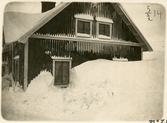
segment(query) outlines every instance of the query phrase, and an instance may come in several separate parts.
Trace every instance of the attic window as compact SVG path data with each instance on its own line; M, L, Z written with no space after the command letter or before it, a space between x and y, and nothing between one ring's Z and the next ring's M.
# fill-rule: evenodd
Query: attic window
M90 22L80 21L78 21L77 30L78 33L90 34Z
M99 24L99 35L104 35L109 37L110 35L110 25L106 24Z
M91 37L92 35L92 23L93 17L89 15L79 14L81 15L75 15L76 21L76 26L75 24L76 28L76 36L79 37Z
M97 22L97 32L98 38L105 39L111 39L111 35L112 31L111 33L112 29L112 25L113 21L110 19L99 17L96 18Z

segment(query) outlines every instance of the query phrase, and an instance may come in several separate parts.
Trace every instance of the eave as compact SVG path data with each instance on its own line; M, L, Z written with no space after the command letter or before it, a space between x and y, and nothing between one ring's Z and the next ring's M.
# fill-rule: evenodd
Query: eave
M99 43L111 44L118 45L134 46L141 46L141 44L128 41L116 40L112 40L114 39L110 40L101 39L93 38L88 38L76 37L60 36L46 35L42 35L32 34L30 38L46 39L55 40L61 40L65 41L63 40L69 41L73 41L84 42Z

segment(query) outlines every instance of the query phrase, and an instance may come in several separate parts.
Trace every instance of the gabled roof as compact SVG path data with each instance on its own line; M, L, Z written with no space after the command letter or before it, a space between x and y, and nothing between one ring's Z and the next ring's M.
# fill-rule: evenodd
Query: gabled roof
M38 23L47 13L39 14L28 14L16 12L6 12L4 16L4 27L5 37L5 41L6 43L10 43L16 41L18 41L20 37L22 37L24 35Z
M16 41L20 42L25 43L25 39L27 38L49 21L64 9L69 5L71 4L69 3L61 3L53 9L45 13L35 14L16 13L12 12L5 13L4 18L4 24L5 42L7 43L11 43ZM115 9L124 21L129 28L133 33L136 38L139 42L141 44L143 44L143 47L145 51L152 51L152 49L151 47L140 31L138 29L133 22L121 5L122 4L116 3L111 3Z

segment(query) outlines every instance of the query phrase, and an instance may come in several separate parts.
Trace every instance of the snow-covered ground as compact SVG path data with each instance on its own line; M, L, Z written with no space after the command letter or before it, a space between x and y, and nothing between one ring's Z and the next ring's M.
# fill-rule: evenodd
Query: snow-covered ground
M52 75L48 72L44 71L33 80L29 86L26 92L18 91L14 92L13 93L11 89L9 92L2 92L2 115L4 119L9 120L42 120L69 121L111 121L115 120L120 121L127 121L132 120L137 121L154 119L158 119L162 117L163 113L164 78L164 52L158 52L154 53L148 52L143 55L144 60L142 61L128 62L112 61L101 59L86 62L72 69L71 68L71 73L70 84L68 88L60 88L53 86L53 79Z

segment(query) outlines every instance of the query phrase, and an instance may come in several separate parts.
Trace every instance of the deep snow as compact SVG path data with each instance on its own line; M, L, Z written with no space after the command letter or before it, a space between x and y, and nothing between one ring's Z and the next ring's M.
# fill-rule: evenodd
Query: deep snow
M163 107L164 83L164 57L163 53L155 53L151 56L150 53L144 53L144 61L128 62L112 61L101 59L86 62L72 69L71 70L71 76L70 83L69 87L64 89L53 86L53 78L51 74L47 71L43 71L34 79L32 81L25 93L20 91L12 92L13 91L6 92L2 92L2 115L4 119L11 120L45 120L68 121L109 121L118 120L116 121L143 120L158 119L162 117Z

